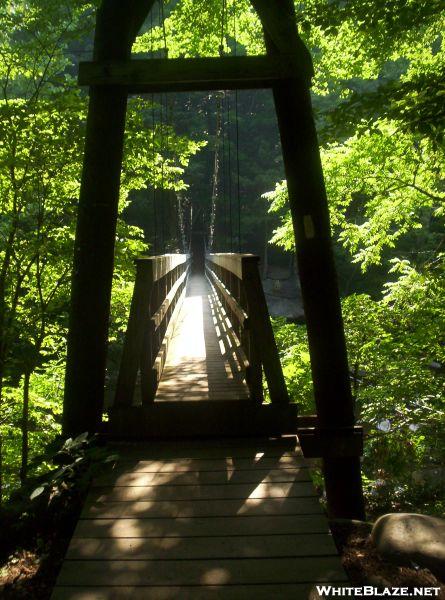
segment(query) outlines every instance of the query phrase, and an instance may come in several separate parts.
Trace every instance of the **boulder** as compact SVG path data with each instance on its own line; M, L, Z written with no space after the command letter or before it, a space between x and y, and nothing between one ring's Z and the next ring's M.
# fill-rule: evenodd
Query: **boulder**
M382 557L401 566L405 565L409 566L413 563L428 569L441 579L445 579L445 520L438 518L419 514L401 513L399 514L388 514L381 517L374 524L371 535L373 541Z

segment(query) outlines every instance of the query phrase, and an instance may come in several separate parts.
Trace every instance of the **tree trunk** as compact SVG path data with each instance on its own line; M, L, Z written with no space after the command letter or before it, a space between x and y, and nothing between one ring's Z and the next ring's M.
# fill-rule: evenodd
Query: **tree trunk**
M2 410L3 388L3 374L4 373L0 372L0 507L2 506L3 494L3 436L1 430L1 420Z
M27 371L24 376L23 399L22 415L21 430L22 434L21 455L21 465L19 474L22 485L26 482L28 467L29 445L29 386L31 373Z

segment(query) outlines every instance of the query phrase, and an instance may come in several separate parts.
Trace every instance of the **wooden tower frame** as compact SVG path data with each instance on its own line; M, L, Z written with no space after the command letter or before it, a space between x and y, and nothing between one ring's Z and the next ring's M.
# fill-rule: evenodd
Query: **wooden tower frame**
M262 23L267 51L267 56L182 59L131 60L132 44L155 0L103 0L97 14L94 48L94 61L80 65L79 81L81 85L88 85L90 96L75 246L64 411L64 433L69 434L97 430L101 420L115 240L127 99L128 93L221 89L272 88L278 121L294 231L298 264L309 342L318 423L312 435L323 449L324 472L330 512L332 516L364 517L359 456L350 441L356 430L337 280L332 248L328 207L309 90L313 73L311 57L297 32L293 0L251 0Z

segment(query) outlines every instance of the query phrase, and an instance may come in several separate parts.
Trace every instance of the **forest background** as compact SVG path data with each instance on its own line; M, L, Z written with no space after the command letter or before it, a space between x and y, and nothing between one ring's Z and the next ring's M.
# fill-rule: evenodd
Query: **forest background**
M372 514L399 508L439 514L444 510L445 387L444 168L445 76L445 2L441 0L310 0L295 3L299 30L314 59L313 101L329 200L357 418L366 430L363 475L368 509ZM23 483L52 468L45 458L45 447L60 434L71 263L88 94L76 85L77 63L91 57L95 4L81 0L0 0L0 500L7 500ZM261 255L265 273L270 263L283 267L292 260L294 245L272 95L267 90L160 95L130 98L128 111L109 340L107 396L112 394L128 314L134 278L133 258L138 254L183 251L190 222L207 227L215 214L214 249L218 251L250 251ZM263 53L261 26L248 0L159 0L132 49L136 57L208 56ZM314 412L305 324L278 318L273 320L287 384L302 413Z

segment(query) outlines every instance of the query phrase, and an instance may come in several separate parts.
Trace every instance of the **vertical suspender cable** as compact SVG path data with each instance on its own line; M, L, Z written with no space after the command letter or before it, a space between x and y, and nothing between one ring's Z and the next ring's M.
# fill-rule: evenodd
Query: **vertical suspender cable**
M154 237L154 243L153 248L155 256L158 251L157 226L157 218L156 195L156 172L155 165L156 161L155 134L155 110L154 95L152 92L151 97L151 102L152 140L152 150L153 174L154 174L152 187L153 187L152 193L153 211ZM150 34L151 58L154 59L153 30L153 9L150 13Z
M228 211L230 230L230 252L233 252L233 236L232 213L232 181L231 148L231 128L230 111L231 107L230 100L230 91L227 95L227 131L228 153L228 205L229 211Z
M239 146L239 125L238 102L238 88L235 91L235 133L236 155L237 184L236 186L237 190L237 201L238 223L238 252L241 253L241 211L240 188L240 169ZM234 29L235 51L235 56L237 56L237 38L236 15L236 9L234 15Z
M223 90L222 101L222 170L221 174L222 190L222 204L224 208L224 215L221 215L224 220L224 227L222 231L223 235L221 237L222 246L221 251L226 251L227 247L227 229L228 231L227 222L227 191L226 187L227 179L226 143L226 129L225 116L226 92Z
M237 201L238 223L238 252L241 253L241 210L240 187L240 169L239 146L239 132L238 109L238 89L235 92L235 119L236 153L237 182Z
M161 198L161 218L162 248L162 252L165 253L165 228L164 217L165 213L164 208L165 197L164 182L164 169L165 155L164 132L164 107L162 95L161 94L160 101L160 141L162 161L161 162L161 189L162 193Z
M227 127L228 149L228 194L230 238L230 252L233 252L233 229L232 206L232 175L231 138L231 95L229 90L227 93ZM229 15L227 7L227 0L224 0L226 4L226 31L229 32ZM234 6L234 11L236 10L236 6Z
M224 44L225 38L226 16L226 8L227 10L226 0L222 0L221 13L221 22L220 43L219 50L220 56L224 56Z
M166 250L166 238L165 215L165 191L164 187L165 177L165 153L168 152L168 130L167 133L167 141L165 144L164 131L164 121L168 122L168 111L166 94L161 94L160 102L161 108L161 127L162 137L161 135L163 153L161 175L161 182L163 193L163 200L161 206L161 221L163 254ZM163 34L165 58L168 57L165 23L164 4L164 0L158 0L160 25L161 25Z
M221 115L222 111L221 102L221 96L217 94L216 117L215 148L214 159L214 166L212 188L211 213L210 218L209 245L209 250L212 251L215 237L215 229L217 201L219 194L219 166L220 162L219 153L221 133Z
M230 129L231 125L230 118L230 95L227 91L223 91L222 115L223 131L223 137L222 135L223 145L222 153L223 159L222 179L223 189L223 202L226 209L225 213L225 250L229 249L233 251L232 202L232 190L231 167L231 140ZM222 0L221 29L220 50L220 56L225 55L225 42L228 29L228 19L227 0ZM226 137L227 139L227 155L226 152Z
M158 252L158 245L157 222L157 199L156 188L157 184L154 178L152 196L153 206L154 233L154 254L156 255ZM152 149L153 171L156 179L156 170L155 166L156 160L155 135L156 126L155 119L154 94L152 94L152 132L153 130L152 139Z

